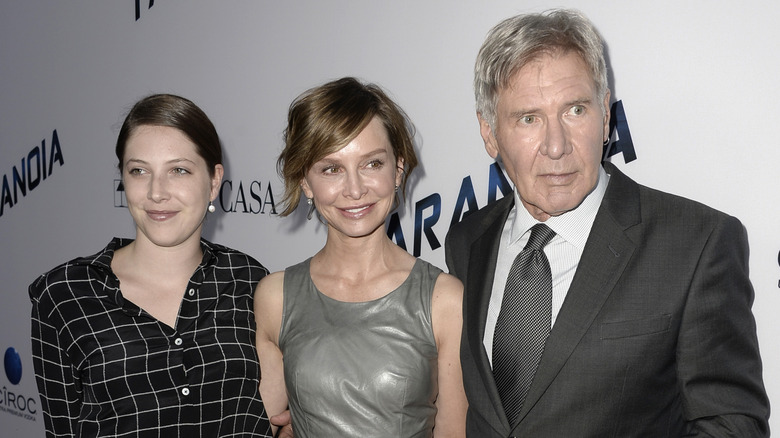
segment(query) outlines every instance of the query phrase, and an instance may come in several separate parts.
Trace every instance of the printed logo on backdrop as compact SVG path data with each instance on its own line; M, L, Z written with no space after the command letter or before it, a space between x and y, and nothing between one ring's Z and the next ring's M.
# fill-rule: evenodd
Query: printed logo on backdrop
M412 254L417 257L421 256L423 234L431 250L435 250L441 247L441 243L432 227L440 221L442 210L441 194L433 193L416 202L414 206L414 222L413 249ZM462 179L458 195L450 221L450 226L454 225L471 213L477 211L479 207L471 176L467 176ZM498 193L499 189L502 197L512 193L512 185L497 162L493 162L488 169L487 205L499 199ZM405 235L401 226L399 212L394 212L389 219L387 232L388 236L404 249L408 251Z
M250 181L236 180L223 180L220 189L218 197L213 204L226 213L259 214L278 215L270 182L266 182L255 180ZM127 207L127 202L122 180L114 179L114 207Z
M440 193L433 193L416 202L414 206L414 216L413 255L418 257L421 255L423 235L431 250L436 250L442 245L433 228L440 220L442 212L442 205ZM604 144L603 157L607 158L619 153L623 154L624 161L627 163L637 159L622 101L617 101L611 107L609 140ZM472 181L471 176L466 176L462 181L450 221L450 227L480 208ZM497 161L488 167L487 205L499 199L512 193L514 188ZM388 221L387 235L401 247L408 251L405 235L401 225L399 216L397 212L392 214ZM610 141L614 137L618 138L614 141ZM501 197L497 196L500 190Z
M139 0L135 0L135 21L138 21L140 18L142 3L146 4L146 1ZM152 8L154 5L154 0L148 0L148 5L147 10Z
M123 183L121 179L114 179L113 183L114 185L114 207L127 207L127 203L124 188Z
M622 153L625 164L633 161L637 158L622 101L618 99L611 107L609 126L609 140L605 143L603 153L603 158L608 158L618 153ZM610 141L616 133L617 139L611 143Z
M223 212L232 213L266 214L273 215L278 214L276 208L272 189L270 182L266 183L257 180L251 181L241 181L223 180L217 201L215 205L218 203Z
M51 176L57 166L61 167L64 163L62 151L56 128L53 132L49 148L46 139L42 139L39 145L34 146L26 155L22 156L18 163L14 163L9 171L2 176L2 188L0 192L0 217L24 199L30 193L37 188Z
M6 349L4 356L4 367L5 375L10 385L3 385L0 395L0 412L18 417L30 421L36 421L36 415L38 411L37 403L37 399L32 397L27 396L15 390L15 387L20 383L23 376L22 363L20 355L12 346Z

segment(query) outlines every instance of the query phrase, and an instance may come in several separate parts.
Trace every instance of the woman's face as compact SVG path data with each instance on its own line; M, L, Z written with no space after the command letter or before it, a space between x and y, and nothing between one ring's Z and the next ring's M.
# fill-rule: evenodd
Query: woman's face
M385 128L380 120L375 117L360 133L357 137L340 150L329 155L315 163L308 171L301 184L305 195L313 200L318 211L328 224L330 232L335 232L348 237L362 237L378 232L384 233L384 221L393 208L395 196L395 187L400 184L403 170L403 161L395 157Z
M129 210L135 222L138 240L146 240L160 247L174 247L185 243L200 240L202 224L209 202L216 198L223 173L223 166L216 165L212 177L205 161L196 151L195 145L180 130L171 127L144 125L135 129L128 139L123 160L122 177Z

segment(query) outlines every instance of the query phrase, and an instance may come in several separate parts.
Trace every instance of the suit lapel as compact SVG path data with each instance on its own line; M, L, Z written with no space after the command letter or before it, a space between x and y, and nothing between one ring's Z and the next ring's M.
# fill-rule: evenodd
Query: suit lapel
M493 285L500 239L506 219L514 203L514 197L510 195L501 200L494 210L484 218L482 225L483 233L473 241L469 252L470 256L468 263L468 284L464 286L469 292L466 296L466 322L470 329L467 334L472 355L479 368L479 373L485 389L493 407L491 411L481 413L494 425L501 424L503 430L508 431L509 425L503 410L488 358L483 343L487 313Z
M627 236L626 230L640 222L638 186L609 163L605 163L605 168L611 176L608 188L590 233L571 285L547 342L535 377L520 415L521 420L538 401L560 371L584 335L588 331L627 265L638 245Z

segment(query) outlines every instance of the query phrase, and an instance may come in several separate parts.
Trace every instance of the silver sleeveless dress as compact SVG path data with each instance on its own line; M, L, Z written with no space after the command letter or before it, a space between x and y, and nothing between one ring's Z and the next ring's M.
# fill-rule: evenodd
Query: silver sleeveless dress
M386 296L372 301L355 303L336 301L319 292L309 277L309 259L286 269L284 277L284 308L279 340L279 345L284 357L284 374L296 438L349 437L431 437L436 413L435 400L438 392L437 379L437 350L431 322L432 291L437 277L443 271L419 258L404 283Z

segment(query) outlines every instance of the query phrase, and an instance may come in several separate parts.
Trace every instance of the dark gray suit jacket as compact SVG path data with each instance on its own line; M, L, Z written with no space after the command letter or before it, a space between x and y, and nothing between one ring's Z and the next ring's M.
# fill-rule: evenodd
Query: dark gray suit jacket
M505 417L482 341L501 232L514 200L510 195L466 217L449 231L445 245L447 266L464 284L464 327L461 352L464 382L469 404L467 427L469 437L648 437L711 436L768 437L769 404L763 384L761 362L751 308L754 294L748 275L748 251L745 231L739 220L695 202L638 185L609 163L603 164L611 178L572 283L550 335L535 378L515 429L511 429Z

